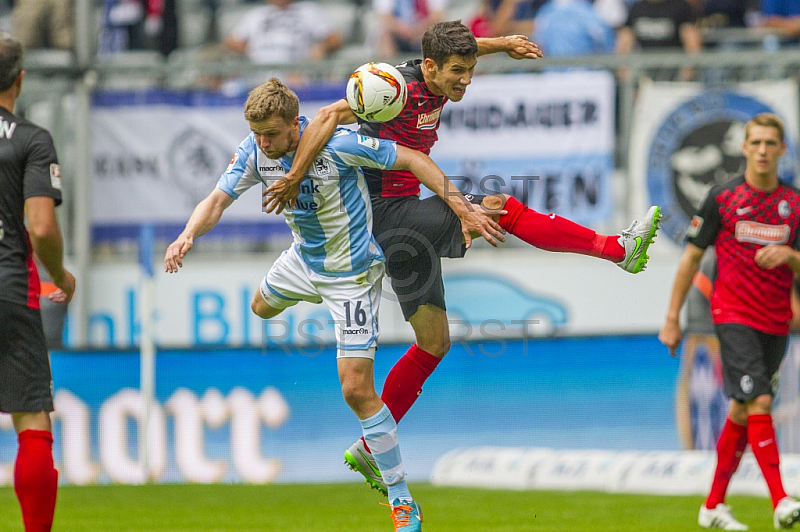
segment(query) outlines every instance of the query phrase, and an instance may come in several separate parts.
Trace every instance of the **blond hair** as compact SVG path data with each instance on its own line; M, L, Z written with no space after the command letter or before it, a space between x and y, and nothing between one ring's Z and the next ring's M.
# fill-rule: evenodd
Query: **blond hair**
M299 99L295 93L276 78L272 78L254 89L250 92L244 106L244 117L249 122L260 122L268 119L275 115L279 116L288 122L290 122L299 116Z
M781 119L776 115L772 113L760 113L747 122L745 126L745 141L749 138L750 129L754 126L771 127L776 129L778 131L781 142L785 142L784 135L784 125Z

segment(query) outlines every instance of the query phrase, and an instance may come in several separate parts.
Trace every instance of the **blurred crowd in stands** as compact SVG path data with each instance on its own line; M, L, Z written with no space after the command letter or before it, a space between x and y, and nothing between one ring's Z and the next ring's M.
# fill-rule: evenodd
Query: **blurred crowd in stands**
M100 58L131 51L149 51L167 57L176 50L194 50L202 57L244 57L257 64L287 64L324 59L333 55L380 59L416 56L420 50L419 40L426 27L440 20L460 18L480 37L514 34L527 34L550 57L673 49L693 53L725 43L761 46L766 35L780 46L795 46L800 40L800 0L314 0L88 0L94 9L90 22L97 28L94 46ZM72 50L75 45L75 0L0 0L1 25L20 39L28 50L49 49Z

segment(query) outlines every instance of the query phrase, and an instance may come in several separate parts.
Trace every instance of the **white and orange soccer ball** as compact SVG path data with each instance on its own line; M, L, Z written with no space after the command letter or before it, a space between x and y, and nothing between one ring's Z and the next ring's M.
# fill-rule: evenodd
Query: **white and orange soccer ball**
M346 97L349 106L358 117L369 122L384 122L395 118L403 109L407 100L407 89L405 81L401 73L394 67L386 63L371 63L363 65L354 71L347 84Z

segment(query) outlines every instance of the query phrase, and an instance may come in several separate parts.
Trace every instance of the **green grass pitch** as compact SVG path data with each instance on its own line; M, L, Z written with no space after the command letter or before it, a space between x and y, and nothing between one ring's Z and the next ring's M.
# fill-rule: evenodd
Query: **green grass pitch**
M388 509L378 504L382 497L362 484L342 484L245 486L241 485L174 485L63 487L59 491L54 532L159 531L181 532L185 531L392 532ZM506 491L434 487L424 484L413 484L412 491L424 510L424 532L491 532L562 531L676 532L700 530L696 523L697 512L703 498L699 496L657 496L577 492ZM737 517L755 532L772 530L771 505L765 497L729 497ZM12 488L0 488L0 532L22 532L18 506Z

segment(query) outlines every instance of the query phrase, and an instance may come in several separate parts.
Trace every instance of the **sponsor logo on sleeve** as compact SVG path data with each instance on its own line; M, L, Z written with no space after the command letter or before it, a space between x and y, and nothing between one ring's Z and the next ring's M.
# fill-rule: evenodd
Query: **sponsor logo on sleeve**
M231 159L229 164L225 172L226 173L230 173L233 169L234 166L238 159L238 152L236 152Z
M56 163L50 163L50 173L51 185L54 189L59 190L62 188L61 183L61 174L60 165Z
M443 107L440 107L428 113L420 112L418 116L417 129L422 129L424 130L437 128L436 127L439 121L440 115Z
M358 142L359 144L371 149L377 151L379 147L379 143L378 139L358 134Z
M687 236L692 238L696 237L699 233L703 225L704 219L696 214L692 218L688 229L686 233Z
M782 245L787 243L790 236L791 228L787 225L773 225L755 222L747 220L741 220L735 223L735 237L738 241L766 245L773 244Z

